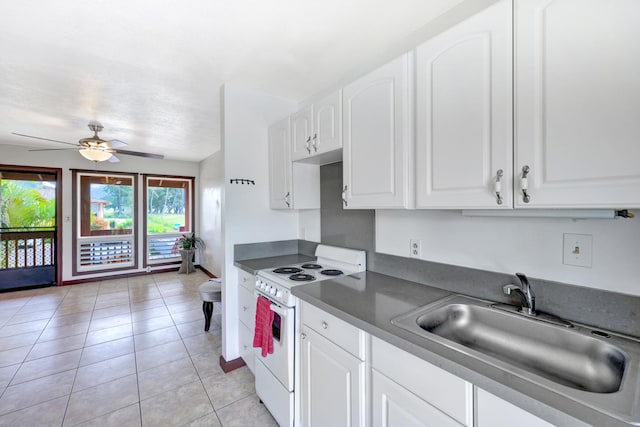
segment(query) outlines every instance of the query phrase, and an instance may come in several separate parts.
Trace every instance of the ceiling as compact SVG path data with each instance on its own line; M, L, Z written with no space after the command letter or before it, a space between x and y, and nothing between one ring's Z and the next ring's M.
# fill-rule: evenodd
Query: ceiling
M0 144L57 148L61 145L13 136L14 132L71 142L92 135L86 126L90 120L99 120L104 126L103 139L121 139L129 144L127 149L162 154L171 159L200 161L219 149L219 87L225 83L233 83L299 101L327 88L359 69L359 64L370 62L382 50L411 34L463 0L186 0L182 2L163 0L22 0L0 2Z

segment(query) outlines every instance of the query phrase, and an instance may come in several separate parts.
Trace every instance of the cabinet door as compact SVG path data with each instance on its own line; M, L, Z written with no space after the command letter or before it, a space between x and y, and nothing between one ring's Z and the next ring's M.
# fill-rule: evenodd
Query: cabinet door
M514 420L517 420L517 427L553 427L551 424L479 388L476 388L476 396L477 420L476 427L510 427L514 426Z
M511 1L502 0L497 3L419 46L416 51L417 130L416 141L417 208L512 208L512 66ZM495 193L499 171L501 171L500 198Z
M303 324L301 336L301 407L302 426L310 427L365 426L365 384L364 375L365 363Z
M308 106L291 116L291 144L292 152L291 159L294 161L307 157L313 154L311 137L312 138L313 127L312 123L313 115L313 106Z
M337 91L313 105L313 135L311 139L311 145L314 153L323 153L342 148L342 106L341 91Z
M372 385L372 427L460 427L461 425L425 401L377 371L372 369L371 379Z
M239 325L239 344L240 356L245 362L245 363L251 372L255 374L255 356L253 348L253 329L248 328L245 324L241 323Z
M514 172L517 207L622 207L640 207L640 122L638 114L640 110L640 24L640 2L632 0L517 0L515 4L515 44L516 136ZM530 168L527 176L529 201L524 200L520 178L524 167Z
M242 286L238 288L238 306L239 320L252 330L255 323L256 303L257 299L253 291L254 290L250 291Z
M343 89L343 182L345 187L344 198L346 208L401 208L409 206L409 178L413 172L409 167L409 159L412 154L412 135L410 131L411 115L408 90L409 82L409 62L412 55L406 54L363 77Z
M291 182L292 174L290 140L290 124L289 117L270 126L269 131L269 183L270 205L270 209L288 209L292 208L293 199Z

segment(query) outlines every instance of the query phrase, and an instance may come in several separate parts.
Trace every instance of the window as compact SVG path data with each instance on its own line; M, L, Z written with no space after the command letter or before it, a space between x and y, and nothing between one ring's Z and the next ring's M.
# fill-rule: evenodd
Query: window
M145 219L146 241L146 264L157 264L177 261L179 257L180 241L183 235L193 231L193 178L177 177L145 176L145 198L146 214Z
M135 254L136 206L136 176L131 174L107 173L94 173L73 171L74 187L74 210L77 214L74 232L74 236L77 243L74 247L74 273L84 273L137 267Z

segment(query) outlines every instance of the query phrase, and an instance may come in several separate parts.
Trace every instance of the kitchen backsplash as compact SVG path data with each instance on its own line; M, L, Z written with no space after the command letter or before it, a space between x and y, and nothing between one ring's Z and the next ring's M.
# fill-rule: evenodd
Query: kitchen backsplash
M465 260L475 257L482 259L496 258L496 268L456 265L455 254L449 253L448 262L435 262L409 257L409 233L413 232L421 240L423 257L427 254L438 254L438 239L430 239L429 228L414 218L403 223L401 218L412 216L425 218L431 213L422 211L400 211L342 210L342 162L321 166L321 243L367 250L367 262L369 270L464 294L496 301L517 303L502 294L502 285L518 280L513 275L517 270L529 275L537 298L538 308L576 322L595 325L625 334L640 336L640 284L636 276L631 284L617 285L611 282L608 287L585 286L577 279L570 284L557 282L550 277L540 278L538 272L517 260L527 258L537 251L550 249L535 247L537 239L544 238L545 228L552 228L548 235L557 234L547 221L571 226L576 221L550 219L531 221L519 218L513 230L500 230L500 225L512 222L510 218L488 218L495 228L494 233L515 233L514 242L500 251L491 251L497 239L485 225L475 232L467 228L462 236L470 243L460 246L458 259ZM597 223L596 227L613 227L615 222L624 228L627 235L616 237L627 243L610 255L619 258L632 257L633 242L640 242L637 220L612 220L607 223ZM448 218L438 225L444 228L433 234L457 233L455 212L447 212ZM603 243L594 230L594 262L599 262L600 253L595 246ZM577 226L582 233L590 223L579 221ZM478 235L490 239L484 244L478 242ZM552 255L562 257L562 251L559 247ZM393 228L404 234L393 236ZM385 224L379 224L381 215ZM495 272L501 269L510 273ZM459 233L456 238L459 243L461 238ZM532 233L544 234L532 237Z

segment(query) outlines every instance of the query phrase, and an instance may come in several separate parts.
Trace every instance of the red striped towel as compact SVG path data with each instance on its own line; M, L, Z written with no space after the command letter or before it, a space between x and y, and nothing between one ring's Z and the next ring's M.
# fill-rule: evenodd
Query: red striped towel
M273 336L272 325L274 318L274 312L270 310L271 303L267 298L260 296L257 300L254 337L253 343L253 347L262 349L261 353L262 357L266 357L267 354L273 354Z

